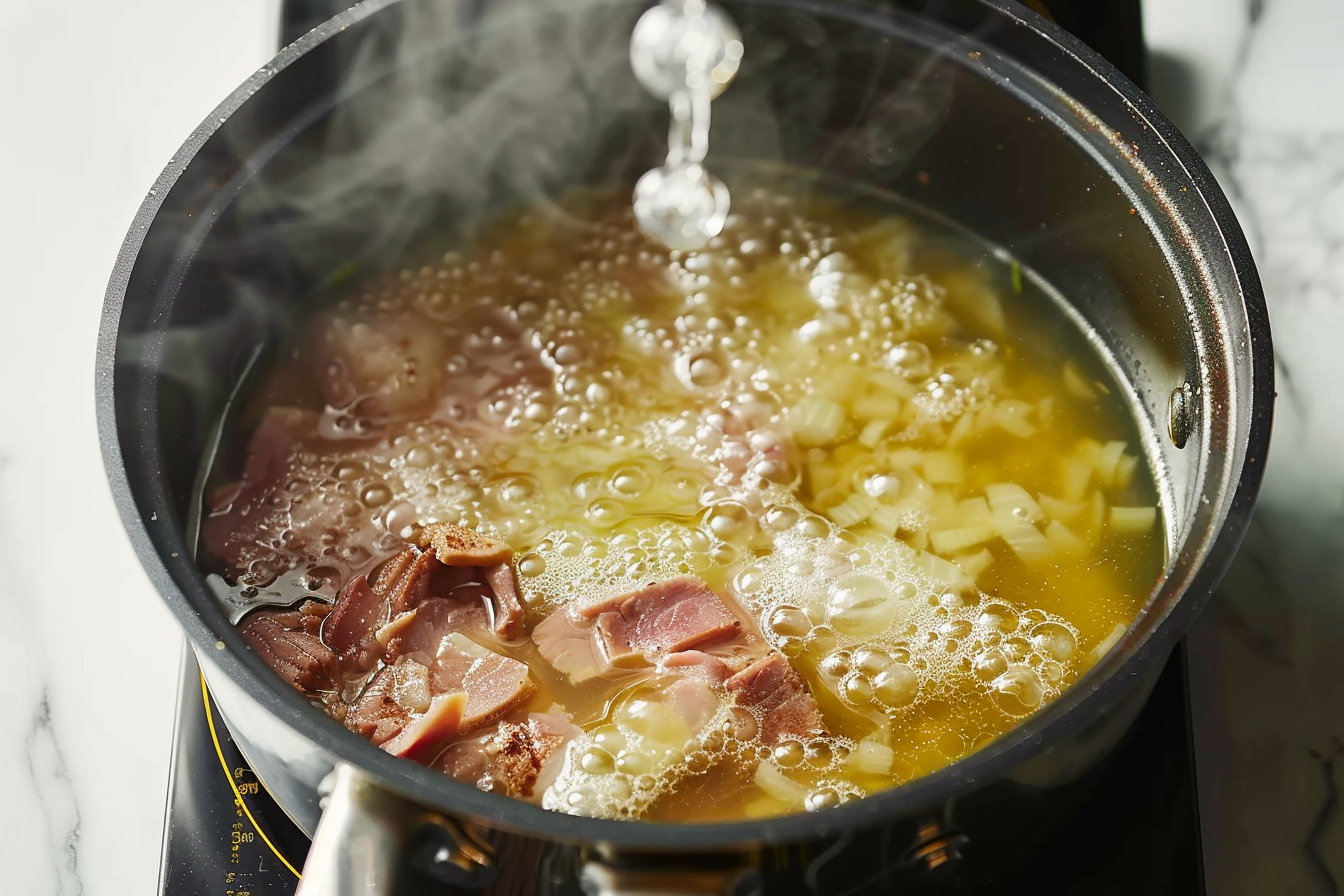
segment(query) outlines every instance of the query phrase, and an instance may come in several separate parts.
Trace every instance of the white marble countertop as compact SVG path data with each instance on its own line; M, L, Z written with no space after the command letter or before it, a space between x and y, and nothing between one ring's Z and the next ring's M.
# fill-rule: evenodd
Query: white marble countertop
M6 0L0 11L0 251L6 319L0 337L0 448L0 647L13 664L0 694L0 859L7 893L151 893L155 885L181 636L130 552L105 486L93 415L93 347L103 289L131 215L163 164L210 109L269 56L276 39L279 0L121 0L117 3ZM1334 376L1344 319L1344 61L1337 48L1344 29L1344 1L1323 0L1149 0L1145 5L1155 96L1209 158L1246 227L1264 280L1280 362L1275 436L1262 501L1244 551L1191 640L1196 710L1208 725L1199 743L1205 833L1212 893L1332 894L1344 883L1344 809L1330 809L1344 785L1344 571L1332 563L1344 550L1344 402Z

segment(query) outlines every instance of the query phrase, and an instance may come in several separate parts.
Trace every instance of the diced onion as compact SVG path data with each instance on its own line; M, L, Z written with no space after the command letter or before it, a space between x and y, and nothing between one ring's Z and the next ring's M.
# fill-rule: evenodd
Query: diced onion
M991 512L985 497L974 497L962 500L958 504L958 510L963 524L970 524L983 522L988 523L991 517Z
M767 760L759 762L753 781L769 796L791 807L801 808L808 793L807 787L790 779L772 762Z
M1037 565L1052 559L1056 552L1049 540L1026 518L1019 515L1006 505L994 506L992 499L994 525L998 533L1019 558L1027 565Z
M1089 658L1094 663L1099 662L1121 638L1127 629L1123 623L1117 623L1108 635L1090 651Z
M986 523L952 529L929 532L930 542L935 552L942 555L957 553L992 540L997 535L995 527Z
M1150 531L1155 524L1157 515L1156 507L1151 506L1143 507L1133 507L1111 506L1109 522L1111 529L1124 534L1140 534Z
M1066 392L1075 398L1087 401L1095 399L1094 391L1071 360L1065 363L1063 373L1063 381Z
M1044 516L1042 509L1026 490L1015 483L994 483L986 486L984 490L989 505L996 519L1001 514L1012 515L1032 523L1042 520Z
M956 484L962 482L965 478L966 473L964 459L960 453L949 451L927 451L923 453L921 468L925 479L932 484Z
M847 764L854 770L858 772L875 775L886 775L890 772L894 759L894 751L890 746L870 739L864 739L850 753L847 759Z
M859 436L859 442L870 449L875 447L894 427L894 421L890 419L872 419L865 425Z
M1119 460L1116 468L1113 486L1116 491L1121 491L1129 488L1133 481L1138 462L1138 457L1124 453Z
M970 580L975 580L994 563L994 557L990 550L986 548L973 554L963 555L953 558L954 562L959 566Z
M1008 399L1000 402L994 410L994 420L1001 429L1019 438L1028 438L1035 434L1037 430L1035 425L1029 421L1028 417L1034 408L1026 402Z
M1057 498L1044 494L1039 494L1036 499L1047 517L1055 520L1070 521L1079 517L1086 508L1086 502L1079 500L1070 501Z
M860 396L854 400L852 408L855 417L867 420L890 419L900 412L901 408L900 400L889 393L881 393L869 395Z
M1090 545L1061 522L1053 519L1046 527L1044 534L1047 539L1061 555L1073 557L1082 556L1088 552Z
M930 577L945 584L956 584L965 580L966 576L961 567L950 561L921 549L917 555L916 562Z
M1110 488L1114 487L1116 483L1117 468L1126 446L1123 441L1111 441L1103 445L1096 458L1095 465L1098 481L1103 487Z
M1060 472L1059 480L1062 497L1067 500L1078 500L1084 497L1090 484L1094 472L1093 467L1090 463L1082 459L1071 457L1060 458L1059 464Z

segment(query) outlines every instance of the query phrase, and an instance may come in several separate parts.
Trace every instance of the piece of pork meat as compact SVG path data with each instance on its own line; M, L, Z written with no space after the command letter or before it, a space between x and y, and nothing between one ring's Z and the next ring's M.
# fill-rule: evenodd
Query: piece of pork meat
M428 596L431 578L438 566L433 552L423 552L413 547L408 547L385 564L378 574L372 587L377 592L387 597L391 614L395 615L415 608Z
M774 746L787 739L807 740L828 734L822 715L805 682L782 655L773 652L725 681L725 688L739 706L749 709L761 717L759 737L766 746Z
M311 614L294 613L275 614L262 611L252 615L240 625L239 629L245 640L277 674L291 685L309 696L335 689L340 678L340 665L336 654L325 645L317 635L304 627L304 619L316 618ZM291 629L277 619L278 615L297 617L289 620L295 625Z
M245 566L243 554L253 547L269 525L268 520L277 510L275 502L287 504L289 500L281 495L294 446L299 440L315 432L318 416L313 412L296 408L276 407L270 409L252 435L241 480L216 491L210 501L209 512L201 522L201 538L210 554L222 561L233 571Z
M399 733L415 715L427 711L430 707L432 698L429 681L429 670L422 664L407 656L403 656L378 671L346 714L345 725L378 745Z
M449 741L462 733L461 724L463 712L468 701L467 695L461 692L439 695L433 698L427 711L415 717L393 738L381 744L381 748L394 755L427 765L435 759Z
M495 729L479 737L462 741L449 747L439 759L437 767L459 780L489 792L501 793L519 799L532 800L547 788L557 775L563 762L565 745L580 733L579 729L561 712L530 713L526 718L501 721Z
M489 590L493 630L503 638L512 639L520 633L525 611L518 594L517 584L512 564L513 551L507 544L487 537L469 529L450 523L435 523L425 527L419 538L419 545L446 567L478 569Z
M700 579L693 576L682 576L579 609L557 611L533 629L533 639L545 660L577 684L619 667L640 667L650 664L655 656L728 642L747 633L741 617Z
M439 328L415 314L373 316L332 312L315 317L302 352L327 403L334 408L357 408L357 412L368 416L399 415L427 407L435 399L444 372L444 347Z
M498 719L527 700L536 691L525 663L496 653L478 644L460 633L454 632L443 638L429 670L430 690L435 694L460 691L467 693L467 702L462 714L461 727L464 732L474 730Z
M350 580L338 595L323 628L323 639L336 653L345 668L365 672L374 666L383 652L376 636L377 631L388 621L389 600L370 586L366 576L360 575Z

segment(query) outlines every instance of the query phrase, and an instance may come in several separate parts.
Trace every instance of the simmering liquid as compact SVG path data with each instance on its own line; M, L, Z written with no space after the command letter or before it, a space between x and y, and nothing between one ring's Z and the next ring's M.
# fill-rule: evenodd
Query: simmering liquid
M1132 621L1161 572L1165 551L1153 482L1119 391L1079 333L1011 266L979 261L937 229L869 206L803 202L770 191L741 196L721 235L702 251L667 251L638 232L624 197L578 197L564 207L506 219L472 247L355 287L312 323L304 343L255 399L252 414L275 405L307 411L282 455L284 487L218 555L240 586L260 586L299 570L314 593L331 597L353 576L373 570L429 523L453 522L510 545L529 628L553 613L691 574L740 607L812 690L830 735L763 745L747 712L726 697L690 711L670 697L672 677L643 670L574 683L551 668L529 639L488 645L527 664L538 687L526 708L561 711L580 727L538 802L554 810L607 817L704 822L820 809L912 780L971 753L1050 701L1096 663ZM362 681L323 702L336 716L357 696Z

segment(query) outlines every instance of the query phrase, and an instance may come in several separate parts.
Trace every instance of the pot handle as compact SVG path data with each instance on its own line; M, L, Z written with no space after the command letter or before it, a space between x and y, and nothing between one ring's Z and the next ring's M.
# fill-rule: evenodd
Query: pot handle
M348 764L339 764L322 784L326 802L306 860L296 896L393 896L410 893L432 882L475 889L486 885L495 873L491 847L465 825L387 791Z
M759 896L761 889L760 873L750 857L740 856L718 863L688 862L685 857L631 859L625 856L618 860L587 856L582 863L580 871L580 884L586 896Z

